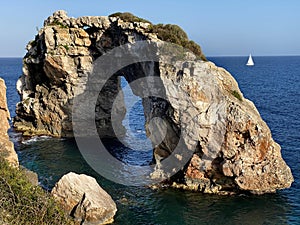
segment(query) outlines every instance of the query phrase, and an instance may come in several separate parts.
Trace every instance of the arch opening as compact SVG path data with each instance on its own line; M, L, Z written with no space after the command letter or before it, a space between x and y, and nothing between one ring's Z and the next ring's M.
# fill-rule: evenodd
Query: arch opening
M98 103L96 107L96 122L99 135L105 146L113 156L125 163L132 165L147 165L155 163L168 157L176 146L179 139L176 134L180 133L169 120L169 115L173 109L167 99L163 84L158 85L143 78L155 77L156 82L162 82L159 76L158 64L154 62L143 62L130 65L120 70L111 77L101 91L98 98ZM156 87L160 87L158 91Z

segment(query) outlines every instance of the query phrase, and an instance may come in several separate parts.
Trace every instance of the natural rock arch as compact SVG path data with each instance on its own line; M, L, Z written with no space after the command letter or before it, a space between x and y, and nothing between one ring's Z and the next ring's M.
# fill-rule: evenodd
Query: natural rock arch
M115 136L110 119L114 98L121 91L119 77L124 76L129 83L139 78L146 77L150 74L158 78L162 85L166 98L147 97L143 99L143 104L146 121L146 131L150 131L147 125L155 116L163 119L167 127L166 135L162 143L154 147L154 153L157 163L169 156L178 143L181 136L186 150L195 150L191 159L176 178L180 185L174 185L209 193L225 193L241 191L250 191L254 193L273 192L278 189L289 187L293 181L293 177L289 168L282 159L279 146L272 138L269 128L261 118L253 103L243 97L234 78L225 70L216 66L212 63L201 60L191 53L184 54L186 58L182 58L181 53L171 64L164 56L154 62L141 62L130 65L118 71L106 82L106 86L99 96L96 111L96 122L99 136ZM14 120L14 126L26 135L44 134L55 136L72 136L72 101L76 94L74 87L84 85L93 67L93 63L98 57L123 44L141 41L150 41L158 45L162 42L153 31L149 23L125 21L117 17L91 17L69 18L64 11L58 11L48 18L34 40L27 45L28 52L24 58L23 73L17 84L21 99L17 106L17 115ZM121 99L118 109L118 114L121 122L125 112L123 108ZM135 94L142 97L134 87L132 89ZM113 67L115 62L110 62ZM160 129L156 127L158 134ZM118 132L123 133L121 128Z

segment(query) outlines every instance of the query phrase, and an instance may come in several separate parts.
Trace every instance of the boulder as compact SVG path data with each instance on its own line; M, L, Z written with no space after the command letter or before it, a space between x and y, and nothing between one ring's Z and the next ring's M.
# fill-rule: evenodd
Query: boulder
M81 224L86 225L95 225L112 223L115 214L117 210L116 205L109 194L101 188L95 179L89 176L82 174L79 175L71 172L62 177L56 184L51 193L54 197L62 206L65 211L77 221Z

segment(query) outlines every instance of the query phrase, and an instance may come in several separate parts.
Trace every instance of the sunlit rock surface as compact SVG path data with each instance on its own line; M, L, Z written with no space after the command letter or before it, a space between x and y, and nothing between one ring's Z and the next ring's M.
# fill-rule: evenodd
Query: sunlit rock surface
M56 184L51 193L53 195L57 202L59 202L64 210L77 221L81 224L86 225L96 225L112 223L114 220L114 216L117 210L115 203L107 192L101 188L95 179L89 176L82 174L79 175L71 172L62 177Z
M10 164L16 167L18 167L19 163L18 161L18 157L14 149L14 145L13 144L9 139L8 133L7 132L10 127L8 120L10 119L10 114L7 105L6 92L6 88L4 80L0 78L0 152L1 156L5 158Z

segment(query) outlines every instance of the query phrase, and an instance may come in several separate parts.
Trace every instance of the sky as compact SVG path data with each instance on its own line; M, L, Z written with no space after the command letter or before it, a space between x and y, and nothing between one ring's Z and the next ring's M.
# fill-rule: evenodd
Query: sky
M1 29L0 42L0 57L24 57L26 44L35 37L37 30L43 26L43 21L54 12L61 9L65 10L70 17L89 16L102 16L109 15L115 12L130 12L138 16L149 20L153 23L177 24L183 28L191 39L198 43L206 56L244 56L251 53L255 56L282 55L300 55L300 0L294 0L216 0L150 0L86 0L63 0L59 1L41 0L2 0L0 11L0 25Z

